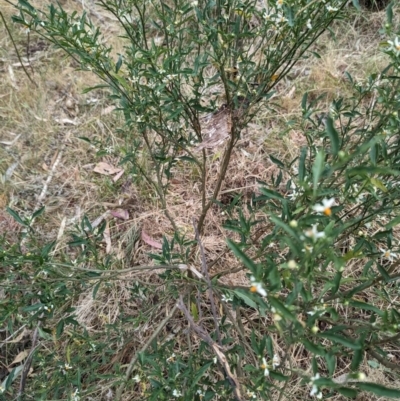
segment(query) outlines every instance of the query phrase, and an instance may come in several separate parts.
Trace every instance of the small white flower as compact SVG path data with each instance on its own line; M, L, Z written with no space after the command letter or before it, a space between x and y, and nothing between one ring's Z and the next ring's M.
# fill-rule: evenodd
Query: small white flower
M322 305L318 305L314 306L312 311L308 311L307 314L309 314L311 316L315 315L317 313L322 312L320 313L321 317L322 315L327 312L325 311L326 305L324 304L320 304Z
M105 148L105 152L109 154L113 153L114 151L114 150L113 146L108 146Z
M75 389L75 392L74 390L72 401L79 401L80 399L79 393L79 389Z
M252 398L254 399L256 398L256 394L254 392L247 389L246 394L248 398Z
M382 253L382 258L389 260L391 262L398 256L390 250L386 250L382 248L379 248L379 249Z
M141 379L139 375L140 374L136 374L132 379L135 383L140 383Z
M274 20L275 20L276 23L281 24L279 23L284 23L288 21L288 19L281 14L277 14L277 15Z
M267 293L263 286L263 284L259 282L257 282L254 276L251 276L250 278L251 284L250 291L254 293L256 293L256 292L262 296L265 297L267 296Z
M225 303L232 302L233 300L232 296L228 295L229 296L223 295L222 294L221 301L223 302L227 302Z
M270 14L266 12L264 12L263 16L266 21L271 21L272 19L272 18L271 14Z
M197 7L198 5L198 1L192 1L191 4L193 7Z
M171 356L166 359L167 362L172 362L174 361L176 357L175 353L174 352Z
M327 11L332 13L338 11L338 8L330 6L331 5L327 5L326 7Z
M1 385L0 388L0 394L4 393L5 389L5 387L4 389Z
M318 373L313 377L312 377L310 383L308 384L312 386L312 388L310 392L310 396L315 396L319 399L323 398L322 397L322 393L314 383L314 381L318 380L320 377L319 373Z
M322 204L320 204L314 205L313 210L319 213L323 213L324 214L327 216L331 216L332 212L331 207L335 204L335 200L334 198L326 199L326 198L322 200Z
M264 358L262 358L262 362L260 366L260 368L264 371L264 375L265 377L269 376L269 371L267 365L266 359Z
M137 117L136 122L141 123L139 122L144 122L144 116L138 116L138 119Z
M397 57L398 56L400 55L400 40L397 36L394 40L395 41L389 41L386 43L390 46L388 50L390 51L394 51Z
M298 266L295 260L289 260L287 265L289 269L294 269L298 268Z
M280 358L278 354L274 354L272 362L272 368L275 369L279 366L280 366Z
M306 24L307 28L311 30L312 28L311 19L308 19L307 23Z
M173 396L177 398L183 395L182 394L179 390L174 389L172 393Z
M281 9L284 3L284 0L277 0L276 5L277 9Z
M317 224L314 224L311 229L305 231L304 233L307 237L312 238L315 243L319 238L321 238L326 237L324 231L319 232L317 228Z

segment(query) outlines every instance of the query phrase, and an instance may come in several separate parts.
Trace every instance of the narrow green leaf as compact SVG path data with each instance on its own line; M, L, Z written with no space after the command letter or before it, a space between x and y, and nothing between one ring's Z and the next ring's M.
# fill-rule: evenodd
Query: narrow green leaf
M327 363L328 369L330 376L333 376L336 366L336 357L334 354L330 354L328 353L324 355Z
M387 388L387 387L378 384L367 382L363 382L365 383L358 383L357 386L361 389L365 391L368 391L379 396L380 396L399 399L400 397L400 389Z
M353 6L359 11L361 11L361 8L358 0L352 0Z
M389 230L390 229L400 224L400 216L398 216L396 217L387 224L386 224L385 228Z
M352 349L355 350L361 349L361 345L358 343L350 339L345 338L336 334L326 333L321 333L317 336L328 339L333 342L340 344L344 346Z
M17 212L12 209L8 207L6 207L6 210L17 222L25 227L28 227L28 224L23 220L22 219Z
M326 131L330 139L331 143L331 151L334 156L338 154L340 147L339 140L339 136L337 131L335 127L334 126L333 120L331 116L328 116L326 120Z
M307 154L307 148L305 147L303 147L301 151L301 154L299 160L299 164L298 173L299 181L302 182L305 180L306 172L305 166L305 162Z
M393 21L393 6L394 2L390 2L386 9L386 11L387 23L391 25Z
M241 250L236 243L229 239L227 239L227 243L229 247L233 252L237 258L239 258L248 269L254 274L256 274L257 267L256 263L255 263Z
M291 378L288 376L286 376L282 374L279 372L274 371L270 371L269 374L271 378L280 381L285 382L289 380Z
M297 321L297 320L293 314L277 299L273 297L272 297L268 299L271 305L272 305L281 316L289 320L293 321Z
M302 343L306 349L315 355L325 356L326 352L325 348L321 347L322 346L317 345L306 339L304 339L303 338Z
M340 387L336 390L341 394L349 398L356 398L358 394L358 392L356 389L344 387Z
M44 212L45 208L45 206L43 206L32 214L32 219L33 219L39 216Z
M358 350L357 350L354 352L350 368L352 372L358 371L359 368L364 356L364 350L362 349Z
M240 289L236 289L238 290L234 290L233 293L244 301L246 305L250 306L251 308L258 309L257 305L251 297L242 290Z
M282 168L284 168L285 167L283 162L271 155L269 155L270 158L272 162Z
M377 264L377 268L379 272L383 278L386 283L388 283L389 282L391 278L390 276L385 269L385 268L378 263Z
M323 150L322 150L320 151L319 151L316 157L312 168L313 176L313 191L315 197L318 188L318 184L324 168L325 155Z
M264 187L261 187L260 190L263 195L269 199L273 199L282 200L285 198L282 195L275 191L268 189Z

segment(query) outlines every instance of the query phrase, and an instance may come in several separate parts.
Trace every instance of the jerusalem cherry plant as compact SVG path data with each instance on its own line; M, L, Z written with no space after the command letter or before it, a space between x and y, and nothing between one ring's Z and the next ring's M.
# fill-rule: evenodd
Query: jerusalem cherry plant
M297 125L309 142L294 161L282 161L270 155L282 172L270 183L264 183L258 196L237 211L230 211L225 227L236 234L226 241L247 272L251 287L227 286L219 281L224 272L209 278L206 268L198 275L184 273L194 261L193 243L184 239L169 209L169 183L178 169L190 169L200 185L202 204L196 228L197 246L209 208L216 199L226 175L233 150L243 132L262 107L267 107L276 86L299 60L312 56L310 47L335 19L342 17L346 1L279 0L275 2L241 1L98 1L99 5L112 14L122 30L123 53L115 55L104 39L99 28L87 15L69 14L58 4L41 11L25 0L20 0L14 21L46 39L75 59L80 69L97 75L104 83L95 88L109 88L111 99L124 116L125 124L118 133L126 140L121 157L138 185L148 185L156 195L172 226L173 240L164 239L162 254L152 257L167 267L160 276L168 290L159 294L138 280L129 288L142 303L138 317L120 316L116 324L107 324L107 341L83 328L79 330L72 308L67 310L71 321L52 325L40 315L29 316L29 325L43 319L42 339L52 342L68 336L65 361L53 360L51 353L39 352L34 361L52 370L52 386L42 386L46 369L34 371L30 389L35 399L78 399L83 396L119 400L132 393L149 400L180 400L283 399L290 396L291 383L303 383L305 397L328 398L338 393L351 398L363 390L387 397L399 397L399 391L363 380L362 365L373 360L389 369L397 369L389 354L389 347L398 347L399 314L397 310L398 274L396 227L398 222L399 93L398 80L399 53L397 37L389 21L384 48L393 61L386 70L361 83L347 75L354 97L334 100L329 110L317 110L318 102L304 95L302 105L303 117ZM111 257L101 265L96 233L89 236L86 222L72 244L84 250L72 261L45 260L53 283L64 282L70 298L87 285L95 297L101 283L109 289L119 273ZM151 327L152 336L129 361L113 359L127 338L132 338L132 328ZM160 298L166 304L174 300L169 314L158 326L151 321L160 307L151 300ZM210 180L211 148L222 148L217 179ZM178 310L188 327L168 325ZM6 396L13 392L11 374L3 385ZM300 366L292 355L301 354L306 363ZM44 291L31 282L29 292ZM164 324L168 328L166 336L160 336ZM173 242L180 244L181 254L177 253ZM64 332L64 323L75 327Z

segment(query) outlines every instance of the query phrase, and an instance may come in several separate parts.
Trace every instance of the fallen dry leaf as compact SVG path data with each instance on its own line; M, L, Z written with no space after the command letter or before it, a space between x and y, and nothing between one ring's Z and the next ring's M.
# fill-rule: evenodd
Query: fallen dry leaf
M103 235L106 245L106 254L110 254L112 250L111 238L110 233L109 223L107 220L105 229Z
M122 168L121 171L114 176L113 179L114 182L118 181L119 178L123 175L124 171Z
M16 364L22 361L28 356L29 352L28 350L23 350L25 351L20 352L15 358L9 366Z
M97 163L93 170L94 172L105 175L114 175L112 174L120 173L122 169L118 168L115 167L107 163L103 162L98 162L100 163Z
M147 244L157 249L162 249L162 244L159 242L153 239L143 230L142 229L141 235L141 239Z
M119 209L121 208L110 211L110 213L113 217L118 218L125 220L128 220L129 218L129 214L127 210L121 209Z

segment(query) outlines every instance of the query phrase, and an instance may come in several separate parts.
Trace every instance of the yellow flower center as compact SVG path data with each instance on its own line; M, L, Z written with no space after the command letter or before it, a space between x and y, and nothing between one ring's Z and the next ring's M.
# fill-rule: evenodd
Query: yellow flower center
M384 255L387 259L388 258L390 257L390 251L386 251Z
M332 210L331 212L331 208L328 207L324 209L324 214L327 216L331 216Z
M265 370L267 367L265 364L262 364L261 367L261 369Z
M257 287L254 285L250 287L250 291L254 293L257 292Z

